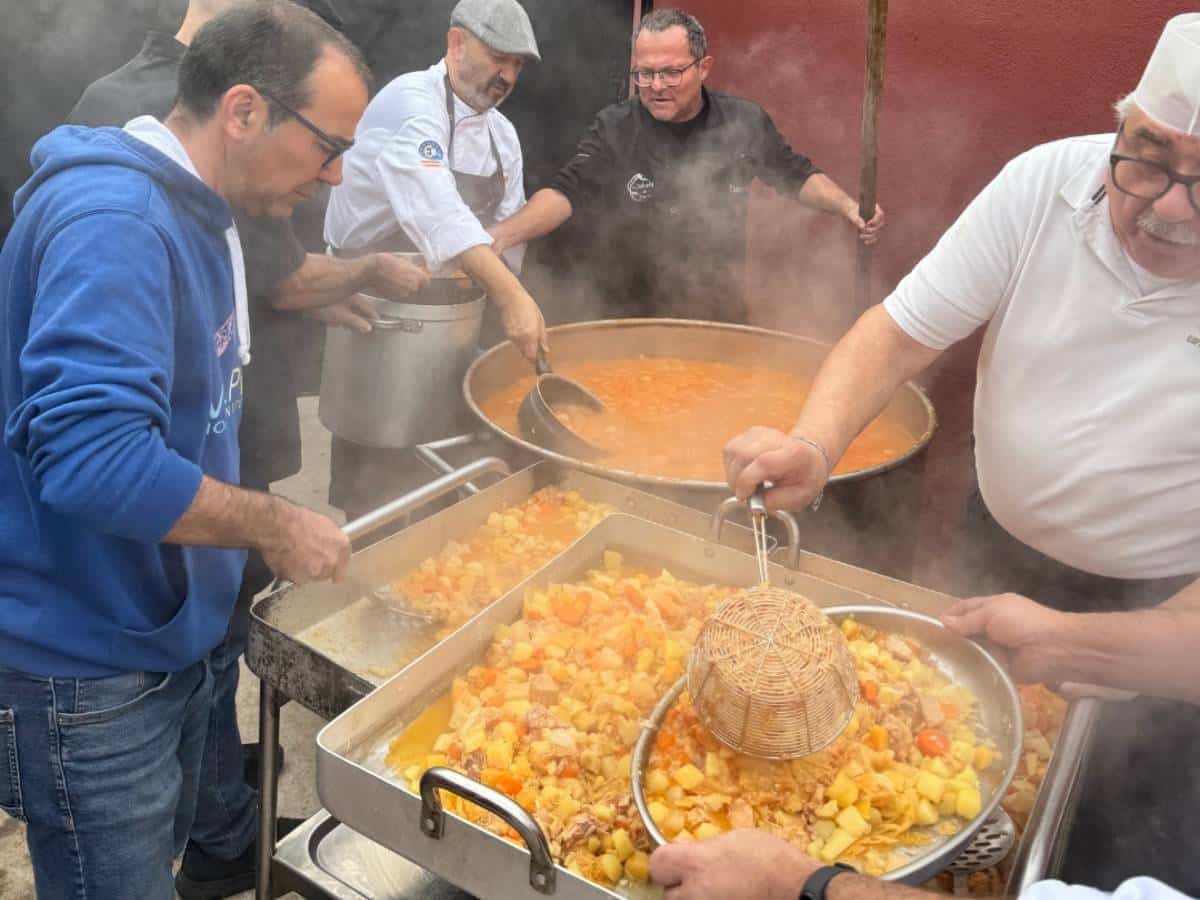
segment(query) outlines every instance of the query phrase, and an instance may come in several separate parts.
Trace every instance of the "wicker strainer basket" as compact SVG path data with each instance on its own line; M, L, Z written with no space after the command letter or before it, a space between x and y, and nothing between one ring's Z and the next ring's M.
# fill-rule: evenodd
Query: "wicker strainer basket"
M769 586L765 539L765 507L757 495L750 504L759 556L760 584L728 598L706 621L692 650L688 670L688 688L697 716L718 739L739 752L769 759L791 758L813 753L829 745L842 733L853 714L858 697L858 678L845 636L814 603L799 594Z

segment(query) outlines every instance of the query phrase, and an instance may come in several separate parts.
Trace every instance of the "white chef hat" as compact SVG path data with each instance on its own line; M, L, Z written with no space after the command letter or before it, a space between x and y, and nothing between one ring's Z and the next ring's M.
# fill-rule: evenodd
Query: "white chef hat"
M1200 13L1186 13L1170 19L1164 28L1132 98L1137 107L1159 123L1191 135L1200 135Z

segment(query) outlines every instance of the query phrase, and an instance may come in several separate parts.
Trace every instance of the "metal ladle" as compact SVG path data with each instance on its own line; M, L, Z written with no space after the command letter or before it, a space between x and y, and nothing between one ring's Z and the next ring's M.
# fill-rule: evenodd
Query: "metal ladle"
M596 413L604 413L607 408L603 402L579 382L553 372L545 351L539 348L535 362L536 380L534 386L523 399L518 410L518 424L524 437L548 449L581 459L591 459L604 455L604 451L572 430L555 411L554 406L577 406Z

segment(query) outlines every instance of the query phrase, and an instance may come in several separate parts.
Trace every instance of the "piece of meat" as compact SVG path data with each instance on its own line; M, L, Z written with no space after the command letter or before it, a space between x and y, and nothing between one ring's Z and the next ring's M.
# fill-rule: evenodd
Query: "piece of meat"
M893 713L904 722L914 722L920 710L920 703L916 692L909 687L906 692L901 698L893 707Z
M911 729L895 715L888 714L882 718L881 724L889 734L889 745L893 748L899 750L905 750L912 745L913 738Z
M887 636L884 642L884 648L896 658L902 662L910 662L914 657L914 653L912 647L903 639L896 635L892 634Z
M922 694L920 697L920 708L922 716L926 726L936 728L941 727L945 722L945 716L941 706L940 702L933 698Z
M485 765L486 761L486 755L483 749L478 749L466 755L463 760L464 771L471 777L478 780Z
M685 815L685 825L689 830L693 830L701 824L711 821L709 814L704 808L697 807L689 810Z
M526 724L531 731L539 729L554 729L563 728L564 724L543 705L534 703L526 714Z
M731 803L729 810L729 816L730 824L735 828L753 828L755 825L755 819L753 811L749 804L743 799L738 798Z
M551 676L544 673L540 673L532 678L529 683L529 699L533 704L548 707L557 703L559 699L559 688L557 683Z
M560 843L564 852L568 852L576 846L582 843L602 829L603 825L598 819L587 813L578 813L568 824L559 838Z

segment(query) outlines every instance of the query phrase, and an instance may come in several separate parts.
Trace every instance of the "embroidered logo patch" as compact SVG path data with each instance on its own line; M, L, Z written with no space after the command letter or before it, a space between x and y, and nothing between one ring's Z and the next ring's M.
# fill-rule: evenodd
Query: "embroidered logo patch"
M436 141L430 140L426 140L419 145L418 152L423 160L433 162L441 162L444 158L444 152L441 146Z
M653 196L655 184L652 179L639 173L632 175L627 184L627 192L632 200L639 203L647 201Z
M227 319L218 329L213 336L215 350L218 357L223 356L233 339L235 324L235 314L231 313Z

